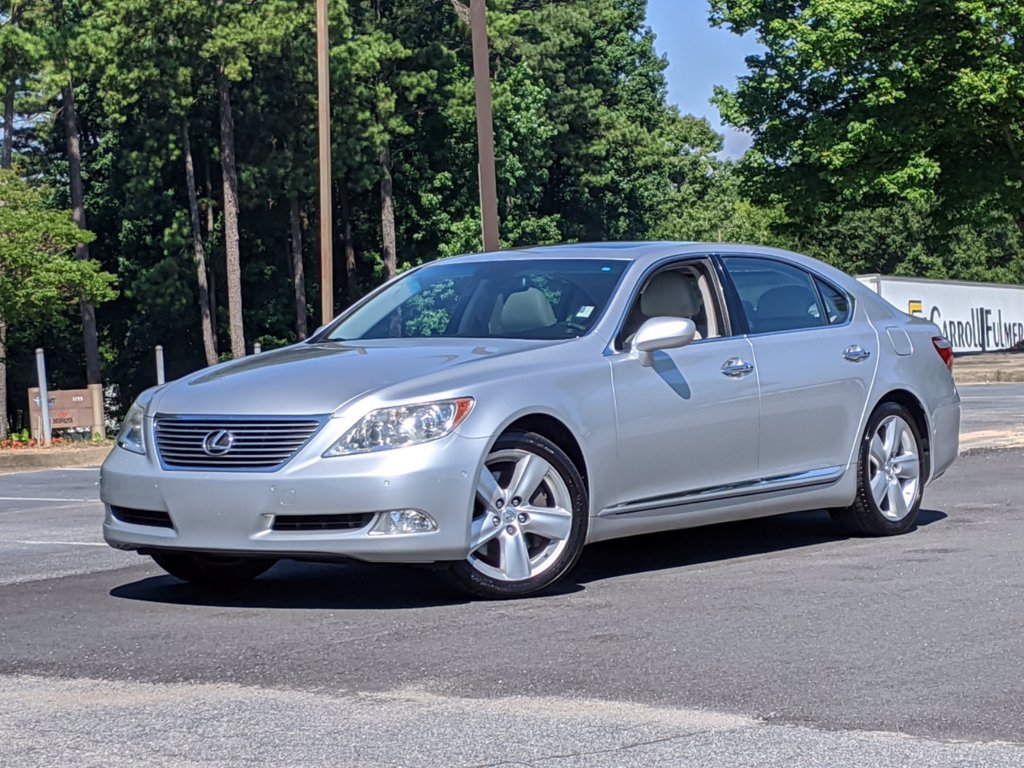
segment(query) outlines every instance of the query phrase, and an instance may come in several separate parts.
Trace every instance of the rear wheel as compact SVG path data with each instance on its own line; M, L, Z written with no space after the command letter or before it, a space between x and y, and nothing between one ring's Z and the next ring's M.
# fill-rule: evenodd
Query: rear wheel
M575 565L585 542L588 522L588 501L584 482L572 461L557 445L539 434L527 432L510 432L500 437L487 458L478 480L471 530L470 553L465 561L454 563L440 574L450 585L475 596L490 598L511 598L531 595L555 583Z
M276 564L276 559L237 557L197 553L167 551L151 553L152 560L169 574L184 581L210 588L228 589L250 582Z
M879 406L871 415L859 448L857 497L852 507L832 511L832 518L844 532L860 535L881 536L903 533L913 527L916 521L922 497L924 468L922 457L922 440L912 414L902 405L890 402Z

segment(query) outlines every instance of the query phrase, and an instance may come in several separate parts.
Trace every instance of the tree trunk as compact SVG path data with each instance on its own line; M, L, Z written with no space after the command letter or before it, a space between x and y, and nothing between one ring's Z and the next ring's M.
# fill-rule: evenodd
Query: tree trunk
M7 389L6 361L6 340L7 330L6 323L0 317L0 440L8 439Z
M346 285L346 294L349 305L354 303L358 297L358 285L356 269L356 254L354 245L347 185L347 177L342 177L339 192L344 241Z
M215 218L215 207L209 146L204 156L206 229L206 243L212 243L214 238ZM216 274L212 260L207 264L209 292L209 306L215 351L218 347L217 294Z
M182 127L183 148L185 157L185 162L191 225L193 234L194 256L199 292L199 299L203 345L207 365L215 365L218 360L212 328L205 252L201 229L201 222L196 189L196 180L187 120L183 120Z
M297 195L292 195L290 202L291 257L296 315L296 328L298 339L302 340L306 339L308 334L305 283L302 253L301 226L299 204Z
M232 358L245 357L246 351L242 314L240 251L238 220L238 188L235 155L234 124L232 114L230 96L230 82L222 69L218 74L218 87L220 108L221 160L223 183L226 271L229 317L229 332Z
M2 151L2 158L0 158L0 167L6 169L10 169L12 164L13 150L14 116L14 104L16 92L16 83L13 79L5 92L4 101L4 114L3 123L4 137Z
M385 279L390 281L397 273L396 257L396 234L391 166L391 158L389 148L386 144L380 156L382 174L381 187L382 245L385 270Z
M5 93L4 104L4 137L0 167L6 170L11 168L12 161L15 84L13 80ZM6 355L6 341L7 327L2 317L0 317L0 440L8 439L8 431Z
M81 168L81 148L72 81L68 80L63 89L63 114L69 170L73 219L80 229L87 229ZM90 302L83 300L80 305L82 318L86 365L86 374L87 384L94 385L102 383L97 330L94 306ZM86 243L81 242L76 245L76 257L85 260L89 259L89 249Z

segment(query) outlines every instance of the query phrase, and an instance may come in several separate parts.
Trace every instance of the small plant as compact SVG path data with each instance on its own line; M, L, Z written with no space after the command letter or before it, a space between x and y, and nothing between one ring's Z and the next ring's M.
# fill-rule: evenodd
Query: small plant
M0 440L0 450L16 450L39 447L41 442L31 437L27 428L23 430L11 433L8 439ZM64 437L60 437L54 436L51 440L51 446L60 446L68 444L71 441Z

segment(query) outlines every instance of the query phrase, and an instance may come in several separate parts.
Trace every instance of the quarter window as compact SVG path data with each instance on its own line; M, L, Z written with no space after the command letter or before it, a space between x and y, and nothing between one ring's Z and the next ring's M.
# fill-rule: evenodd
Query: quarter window
M773 260L744 257L724 257L724 261L739 295L751 334L769 333L825 326L829 322L814 282L814 278L808 273L794 266Z
M847 296L819 278L814 278L823 301L828 322L833 325L842 324L848 321L851 309L849 300Z

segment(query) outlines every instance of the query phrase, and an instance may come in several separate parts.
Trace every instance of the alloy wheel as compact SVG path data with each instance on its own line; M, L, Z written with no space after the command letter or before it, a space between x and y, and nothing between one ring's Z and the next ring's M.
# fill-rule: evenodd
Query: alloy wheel
M907 516L913 507L919 491L921 466L917 440L909 424L901 416L891 415L881 421L871 438L868 455L869 461L869 487L873 500L884 517L893 522L901 521Z
M567 546L573 525L572 496L565 480L550 462L533 452L516 448L495 451L488 456L477 483L475 511L471 526L471 542L468 563L481 574L502 582L522 582L542 574L556 562Z

